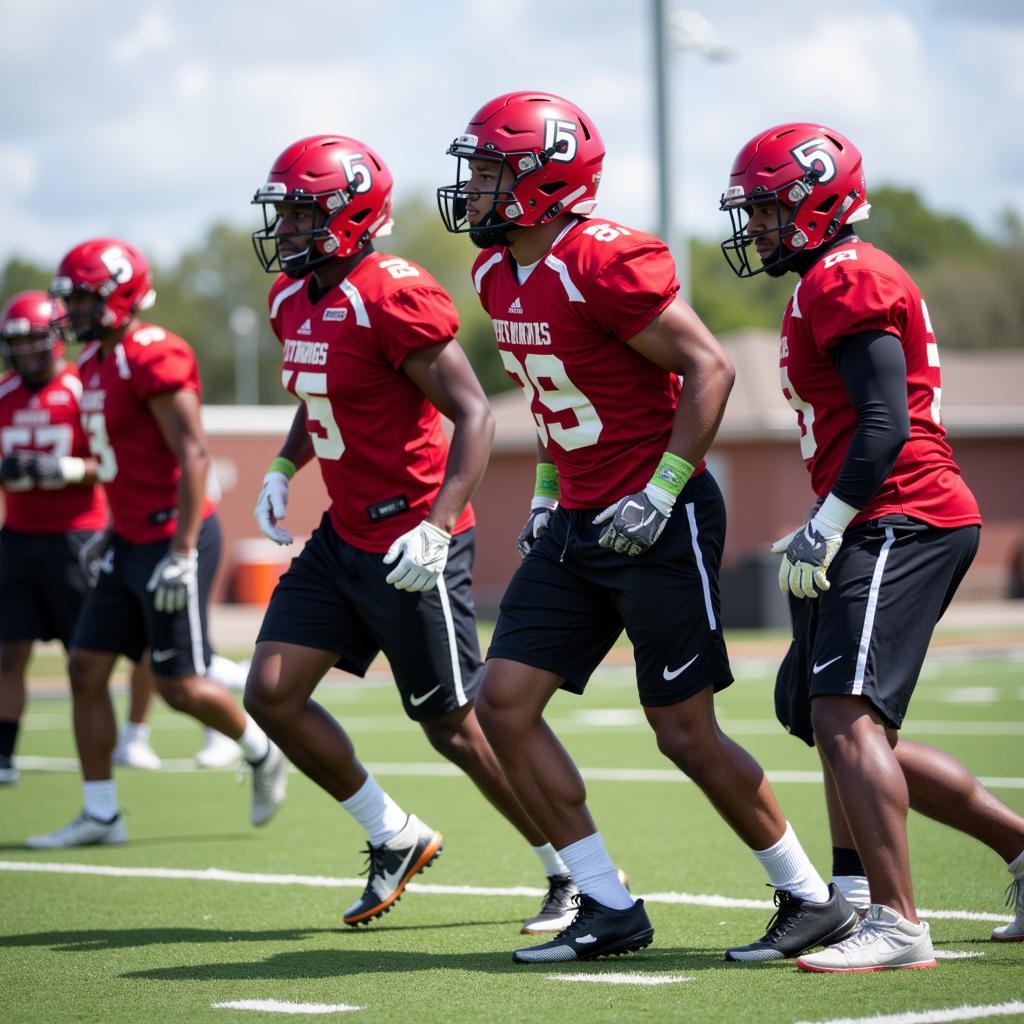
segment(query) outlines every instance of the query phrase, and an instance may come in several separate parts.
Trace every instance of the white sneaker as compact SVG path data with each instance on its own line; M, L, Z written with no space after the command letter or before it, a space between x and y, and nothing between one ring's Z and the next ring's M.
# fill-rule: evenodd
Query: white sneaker
M19 775L19 771L13 758L0 755L0 785L12 785L18 782Z
M1024 876L1011 882L1007 890L1006 905L1014 907L1015 916L1012 922L994 929L991 935L992 941L1024 941Z
M570 926L579 909L579 903L575 898L578 894L578 890L570 875L548 876L548 890L545 896L539 913L524 923L520 933L531 935L535 934L560 933ZM629 877L621 868L617 868L616 873L621 884L629 891Z
M127 842L128 838L122 815L118 814L111 822L103 822L89 816L84 811L68 825L51 833L29 837L24 844L31 849L53 849L92 845L120 844Z
M113 763L139 769L155 771L161 769L161 760L149 743L149 726L137 726L131 727L131 723L126 723L112 756Z
M253 777L253 790L251 808L251 823L255 826L260 826L268 822L284 800L286 795L288 762L281 750L268 739L269 749L263 760L257 764L250 764Z
M236 742L223 734L211 728L204 728L204 745L196 754L194 759L197 766L201 768L226 768L234 765L241 758L241 749Z
M936 967L928 923L913 924L890 908L879 904L871 904L858 930L848 938L817 953L800 956L796 965L804 971L841 973L876 971L896 969L920 969Z
M240 692L244 691L251 661L246 660L235 662L215 653L212 657L206 673L207 677L219 683L230 690Z

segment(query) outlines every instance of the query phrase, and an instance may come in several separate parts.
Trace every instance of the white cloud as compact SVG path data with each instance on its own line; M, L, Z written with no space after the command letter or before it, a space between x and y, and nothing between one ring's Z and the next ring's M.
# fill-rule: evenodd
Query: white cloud
M117 0L88 10L67 0L11 7L0 44L0 92L20 99L0 110L0 165L17 188L0 201L7 231L0 243L0 261L15 252L51 260L86 234L117 231L163 259L198 239L213 218L252 221L249 199L276 154L301 135L334 130L362 138L380 151L395 173L399 199L418 193L431 202L434 187L450 180L455 167L443 151L482 102L512 88L544 88L576 100L595 120L609 149L601 191L601 213L642 228L653 227L657 199L649 5L641 0L562 0L553 19L550 0L515 0L500 5L461 0L442 6L406 0L353 7L328 20L316 0L292 0L284 17L279 4L250 0L242 17L235 6L188 0L140 8ZM784 2L776 17L762 18L757 0L685 0L702 11L738 53L731 64L712 64L691 53L676 58L671 90L676 142L672 181L680 222L689 232L720 237L726 222L716 207L733 155L753 132L788 119L819 119L850 136L863 150L870 183L892 181L918 188L934 205L964 213L986 227L1009 201L1020 207L1016 169L1024 164L1024 142L1016 127L1024 97L1024 32L1019 24L925 17L918 0L864 0L851 11ZM39 74L41 51L47 56L47 73Z

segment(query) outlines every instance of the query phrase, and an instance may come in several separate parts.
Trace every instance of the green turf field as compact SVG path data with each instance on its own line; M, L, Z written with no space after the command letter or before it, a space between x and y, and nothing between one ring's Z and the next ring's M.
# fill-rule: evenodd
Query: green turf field
M359 1009L318 1018L400 1022L573 1021L817 1022L900 1014L905 1023L958 1019L933 1012L956 1007L1004 1007L1003 1020L1024 1021L1023 943L997 945L986 941L995 922L1006 919L1002 899L1008 877L999 858L976 842L912 816L910 836L919 906L930 910L936 950L947 955L935 970L848 976L804 975L789 962L757 966L724 964L722 949L760 936L771 912L759 867L691 785L679 779L657 752L637 708L629 670L607 667L596 677L585 698L558 695L549 718L589 778L590 805L612 853L649 901L655 943L641 954L591 963L522 968L511 963L511 949L534 940L517 936L521 921L536 912L543 879L529 850L461 776L447 770L414 726L405 721L386 675L359 684L337 677L320 689L323 702L351 729L361 755L397 800L446 834L444 854L392 912L366 930L340 927L340 912L358 893L363 860L359 830L324 794L293 773L287 805L263 831L248 827L248 793L230 773L186 770L201 740L199 726L160 707L153 718L154 747L169 763L161 773L118 772L118 786L132 842L126 846L32 854L19 846L26 835L63 825L79 811L80 785L76 771L56 770L73 754L67 697L57 691L32 696L19 749L25 766L18 786L0 790L0 1003L7 1021L175 1022L300 1020L306 1017L215 1006L251 1000ZM1024 659L979 654L930 660L914 701L907 736L944 747L990 781L1001 799L1024 812ZM771 717L771 661L741 660L736 684L719 699L725 729L753 752L774 778L780 801L819 867L828 873L829 845L814 752L781 733ZM56 660L40 659L35 675L54 675ZM72 874L68 866L114 871ZM760 901L764 906L732 906L729 901Z

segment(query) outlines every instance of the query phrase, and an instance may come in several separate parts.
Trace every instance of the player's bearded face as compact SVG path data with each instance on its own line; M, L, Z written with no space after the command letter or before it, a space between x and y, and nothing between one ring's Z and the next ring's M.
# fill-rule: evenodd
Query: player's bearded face
M782 249L780 234L780 230L788 220L788 211L779 202L752 206L746 228L747 234L754 239L755 248L768 276L780 277L786 272L784 267L777 266L780 259L785 254Z
M67 310L67 315L73 332L80 341L90 339L94 333L94 322L98 312L97 305L103 301L87 291L75 290L64 299Z

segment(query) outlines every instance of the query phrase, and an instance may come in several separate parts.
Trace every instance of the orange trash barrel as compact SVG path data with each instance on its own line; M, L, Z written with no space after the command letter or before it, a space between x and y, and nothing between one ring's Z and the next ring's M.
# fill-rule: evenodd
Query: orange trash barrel
M236 541L233 551L232 596L235 603L266 606L279 578L288 567L293 556L292 547L283 547L265 538L244 538Z

